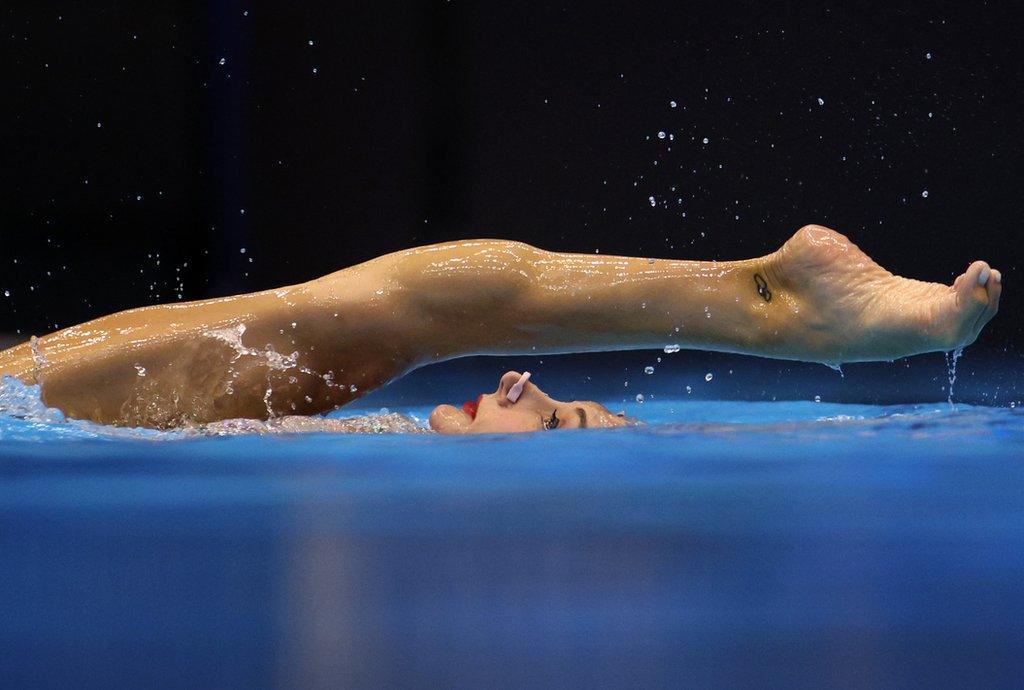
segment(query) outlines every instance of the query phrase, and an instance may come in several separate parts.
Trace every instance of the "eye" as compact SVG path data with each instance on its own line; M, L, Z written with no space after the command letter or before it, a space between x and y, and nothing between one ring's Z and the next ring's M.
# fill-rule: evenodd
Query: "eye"
M545 430L553 430L558 428L560 420L557 417L556 410L553 410L552 415L548 418L543 419L543 426Z

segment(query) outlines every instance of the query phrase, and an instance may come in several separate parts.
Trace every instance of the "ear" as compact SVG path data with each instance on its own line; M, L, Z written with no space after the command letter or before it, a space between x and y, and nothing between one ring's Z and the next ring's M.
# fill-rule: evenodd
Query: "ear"
M443 434L463 434L467 433L469 426L472 421L468 414L450 405L440 405L431 412L429 419L429 426L434 430Z

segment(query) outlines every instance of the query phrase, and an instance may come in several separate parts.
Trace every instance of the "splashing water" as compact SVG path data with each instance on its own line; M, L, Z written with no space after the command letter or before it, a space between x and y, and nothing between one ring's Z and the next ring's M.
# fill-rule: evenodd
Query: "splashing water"
M953 392L956 379L956 373L957 363L963 352L963 347L954 349L951 353L943 352L947 367L948 384L948 397L947 399L951 409L955 411L956 407L953 398Z
M209 436L285 434L318 432L340 434L431 433L429 427L416 416L392 412L383 407L378 413L367 413L337 418L314 416L278 416L268 420L246 419L233 419L166 430L110 426L87 421L67 418L60 410L46 406L41 399L40 385L27 385L13 377L5 376L0 379L0 440L53 440L57 438L120 439L163 441Z
M48 407L41 401L40 385L28 385L11 376L4 376L0 381L0 412L14 418L47 423L59 424L65 421L65 417L59 410Z
M269 343L264 350L247 347L242 342L242 337L246 330L245 324L237 324L237 326L204 331L203 335L222 341L234 349L236 353L232 361L236 361L243 356L251 356L258 359L269 368L279 370L286 370L296 367L298 362L298 351L293 352L289 355L283 355L275 351Z
M40 369L48 365L49 363L45 355L42 351L39 338L34 335L32 335L30 339L30 348L32 353L33 363L33 375L37 380L39 379Z
M845 378L844 372L843 372L841 363L824 362L823 364L839 374L841 378Z

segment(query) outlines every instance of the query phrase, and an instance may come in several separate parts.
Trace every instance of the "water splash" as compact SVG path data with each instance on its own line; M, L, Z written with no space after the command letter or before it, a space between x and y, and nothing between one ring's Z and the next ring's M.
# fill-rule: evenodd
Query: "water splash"
M32 334L30 341L30 345L33 361L33 377L38 382L40 378L41 369L48 366L49 362L42 350L39 338Z
M963 348L959 347L951 352L943 352L946 363L948 379L948 396L947 400L950 406L951 410L957 410L953 398L954 385L956 380L956 373L957 363L963 353Z
M65 417L61 411L54 408L47 407L41 400L41 389L39 385L24 384L19 380L10 376L3 376L0 380L0 413L17 419L22 419L36 422L57 424L65 422Z
M280 354L269 344L262 350L245 346L241 340L246 331L246 326L240 323L234 326L204 331L203 335L210 337L225 343L236 352L231 362L237 361L243 356L251 356L256 358L271 369L284 370L295 368L298 362L298 351L294 352L289 355Z
M169 430L161 430L103 425L88 421L67 418L60 410L46 406L41 399L40 385L26 384L13 377L3 376L0 380L0 440L11 440L45 442L60 438L81 439L120 439L166 441L209 436L260 434L322 433L349 434L431 433L429 427L417 417L382 409L377 413L362 414L338 418L292 415L275 417L266 421L253 419L231 419L200 425L191 425Z
M822 362L825 366L839 374L841 378L845 378L841 363L833 362Z

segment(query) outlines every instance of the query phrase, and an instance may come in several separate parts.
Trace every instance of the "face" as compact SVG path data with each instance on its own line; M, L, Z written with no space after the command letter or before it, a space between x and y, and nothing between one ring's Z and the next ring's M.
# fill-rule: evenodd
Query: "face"
M524 432L531 431L553 431L582 428L606 428L626 426L632 422L621 413L615 414L596 402L586 401L562 402L551 398L530 381L526 382L518 399L513 403L506 395L520 377L520 372L510 371L500 377L496 392L480 394L475 405L470 401L460 409L450 405L440 405L432 411L429 421L431 428L441 433L451 434Z

